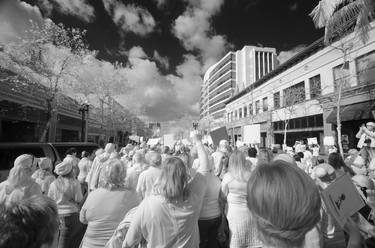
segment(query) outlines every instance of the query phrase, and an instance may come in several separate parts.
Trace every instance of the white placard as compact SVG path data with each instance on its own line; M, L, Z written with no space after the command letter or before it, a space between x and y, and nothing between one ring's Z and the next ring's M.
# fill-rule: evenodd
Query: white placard
M169 148L173 148L176 142L174 138L174 135L172 134L167 134L163 136L164 144L164 146L168 146Z
M324 137L324 139L323 144L327 146L333 146L335 143L334 137L332 136L328 136Z
M259 144L260 142L260 124L255 124L253 125L248 125L244 126L244 130L243 141L245 144Z
M160 138L152 138L154 139L149 139L147 143L148 145L153 146L159 143L160 142Z
M317 138L315 137L311 138L307 138L308 144L309 145L318 144Z
M139 143L139 142L140 138L139 140L140 137L135 135L131 135L130 137L129 135L129 139Z

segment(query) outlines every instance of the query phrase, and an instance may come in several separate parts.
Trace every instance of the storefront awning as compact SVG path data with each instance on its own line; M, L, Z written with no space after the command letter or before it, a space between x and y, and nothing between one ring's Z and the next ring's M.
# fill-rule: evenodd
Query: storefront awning
M340 117L342 122L356 120L374 119L375 117L374 115L375 111L375 104L372 102L361 102L363 103L359 103L343 106L341 106ZM336 124L337 107L336 109L335 107L331 112L326 119L326 122L329 123Z

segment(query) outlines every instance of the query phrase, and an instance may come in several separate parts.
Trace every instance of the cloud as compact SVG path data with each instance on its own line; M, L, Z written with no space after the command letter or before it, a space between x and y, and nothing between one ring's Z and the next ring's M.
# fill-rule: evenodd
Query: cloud
M204 69L206 69L223 56L225 52L230 45L224 35L214 35L210 25L211 18L219 12L223 3L223 0L188 0L188 6L185 12L176 19L173 26L174 35L181 41L186 50L191 51L198 51L203 63Z
M74 16L79 19L85 22L92 22L95 18L94 8L88 3L87 4L87 0L49 0L51 1L45 0L38 0L38 4L43 11L46 15L50 15L52 11L52 9L54 9L59 12L64 14Z
M143 49L139 46L134 46L136 47L132 47L129 51L128 54L129 60L132 59L140 59L147 58L147 56Z
M0 2L0 43L5 43L14 42L26 36L28 32L25 32L31 28L31 21L36 25L40 25L44 22L40 11L38 7L29 5L28 3L22 2L18 0L6 0Z
M155 49L153 56L153 57L163 68L168 69L169 69L169 61L167 57L165 57L161 56Z
M281 64L283 63L297 54L301 51L306 48L306 45L299 45L295 47L288 51L281 51L277 57L279 64Z
M159 8L164 6L165 5L167 0L154 0L157 4L157 5Z
M156 23L153 17L148 10L141 7L130 4L126 5L119 1L115 0L103 0L104 5L106 10L111 17L114 23L121 28L124 32L132 32L139 35L144 36L154 31Z

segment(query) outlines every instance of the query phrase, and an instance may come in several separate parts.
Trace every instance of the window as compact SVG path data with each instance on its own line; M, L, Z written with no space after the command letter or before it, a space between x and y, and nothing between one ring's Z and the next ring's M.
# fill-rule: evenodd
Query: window
M242 117L242 108L241 108L237 111L239 111L239 119L243 118Z
M268 99L266 96L265 99L264 97L262 101L263 103L263 112L269 111L268 110Z
M260 112L260 100L259 100L255 102L255 114L259 114Z
M289 106L290 106L303 102L305 99L305 86L304 81L285 89L284 90L284 95L283 100L284 98L283 105L284 107Z
M320 74L315 76L309 79L310 93L311 99L313 99L321 95L321 79Z
M259 52L255 52L255 66L256 80L260 79L259 78L259 65L258 63L259 59L258 61L259 56Z
M238 117L238 113L236 109L235 111L235 118L237 121Z
M227 121L230 122L230 113L227 113Z
M252 115L253 115L253 104L251 104L253 103L249 104L248 108L249 106L249 116Z
M234 119L234 114L232 110L231 115L231 121L235 120Z
M263 52L258 53L260 54L260 62L259 60L260 67L260 79L263 75L264 77L263 68L264 70L263 66L264 68L263 59L264 59Z
M339 89L338 88L339 84L342 84L342 88L346 88L350 87L350 71L349 64L347 61L344 66L341 64L333 68L334 82L334 87L335 91Z
M246 105L243 109L243 117L246 118L247 116L247 109Z
M274 103L274 107L275 109L280 108L280 92L275 92L277 93L274 93L273 97Z
M360 57L356 59L356 63L358 75L358 78L359 84L366 84L370 82L373 82L375 78L375 51L373 51Z

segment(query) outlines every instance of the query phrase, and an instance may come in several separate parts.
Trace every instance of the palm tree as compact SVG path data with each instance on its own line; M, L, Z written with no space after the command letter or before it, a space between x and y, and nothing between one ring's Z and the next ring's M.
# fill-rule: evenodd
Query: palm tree
M370 39L368 34L371 27L370 23L373 19L375 15L375 5L374 0L321 0L310 14L316 27L319 28L325 28L324 44L328 45L350 32L354 30L362 42L365 43ZM343 157L343 149L341 139L341 122L340 111L342 92L344 82L338 82L337 96L336 103L337 139L340 153ZM344 47L339 48L343 53L343 58L344 62L341 69L344 69L348 64L347 57L347 53L350 48L346 48Z
M324 42L327 44L331 43L334 39L339 37L345 34L353 28L364 44L369 39L368 32L370 28L370 23L374 16L375 5L373 0L321 0L317 6L313 10L310 14L317 28L325 28L325 33Z

